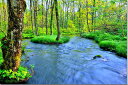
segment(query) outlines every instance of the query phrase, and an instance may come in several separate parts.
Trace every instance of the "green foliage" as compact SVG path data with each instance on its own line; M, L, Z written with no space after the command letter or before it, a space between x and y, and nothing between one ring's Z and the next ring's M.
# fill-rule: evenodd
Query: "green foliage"
M4 34L0 32L0 41L5 35Z
M105 49L106 50L115 51L117 44L115 41L101 41L99 44L101 48Z
M2 64L3 60L1 47L2 45L0 41L0 66Z
M0 66L2 64L3 60L1 48L0 50Z
M17 83L24 80L25 79L27 79L31 77L30 73L27 68L23 67L20 66L17 72L12 71L11 69L9 70L1 70L0 68L0 82L7 83Z
M30 33L28 34L23 34L22 37L23 35L23 39L27 39L35 37L36 36Z
M116 52L117 54L121 56L126 57L127 52L126 49L127 48L126 43L126 37L123 37L119 35L113 35L109 33L105 33L104 31L97 31L95 32L86 33L82 34L82 35L83 38L87 38L92 39L99 43L100 47L104 49L104 50L108 50Z
M126 41L122 41L117 43L119 44L116 46L116 50L115 50L117 54L121 56L125 56L126 58L127 54L127 46Z
M60 44L68 42L70 39L70 38L65 36L61 37L59 41L56 40L56 36L54 35L47 35L43 36L38 36L31 39L32 42L38 43L51 44Z

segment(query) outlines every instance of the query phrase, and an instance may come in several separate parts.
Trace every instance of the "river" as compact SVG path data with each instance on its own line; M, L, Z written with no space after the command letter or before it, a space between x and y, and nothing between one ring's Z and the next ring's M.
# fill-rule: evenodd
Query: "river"
M33 43L28 40L23 41L24 43L27 42L29 42L28 43L25 49L29 51L27 51L25 52L25 56L29 57L29 61L27 62L23 62L24 65L27 66L31 65L31 64L35 66L34 70L35 72L33 76L28 80L27 84L126 84L126 59L122 57L117 56L115 53L109 51L105 51L100 48L97 43L96 43L92 40L87 39L78 37L73 37L68 43L57 45L50 45ZM100 55L103 57L99 58L93 59L94 55L95 57L96 55Z

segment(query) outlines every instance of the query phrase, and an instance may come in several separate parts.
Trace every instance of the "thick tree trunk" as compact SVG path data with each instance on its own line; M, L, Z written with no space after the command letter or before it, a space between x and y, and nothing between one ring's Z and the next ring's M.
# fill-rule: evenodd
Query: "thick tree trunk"
M8 27L7 36L2 39L2 45L3 43L2 49L3 57L4 61L2 65L2 68L5 69L12 69L13 71L17 71L18 68L20 64L21 52L21 48L22 34L23 24L23 20L24 12L26 8L26 2L23 0L7 0L8 10L9 17L8 18Z
M56 15L57 27L57 32L58 32L56 40L59 40L60 38L61 33L60 32L59 19L58 8L58 4L57 0L54 0L55 6Z

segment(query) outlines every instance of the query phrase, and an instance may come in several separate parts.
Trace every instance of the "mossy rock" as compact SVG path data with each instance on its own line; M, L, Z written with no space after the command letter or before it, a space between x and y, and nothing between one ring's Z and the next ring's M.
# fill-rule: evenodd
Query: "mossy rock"
M92 58L94 59L99 58L103 58L102 57L101 55L97 55Z

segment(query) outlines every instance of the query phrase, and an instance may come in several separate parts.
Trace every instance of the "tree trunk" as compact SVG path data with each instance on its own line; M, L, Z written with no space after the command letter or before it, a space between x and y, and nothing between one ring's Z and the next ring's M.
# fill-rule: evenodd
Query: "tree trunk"
M92 29L93 27L93 31L95 31L95 26L94 28L95 22L95 8L94 10L95 6L95 0L93 0L93 5L92 18L92 27L93 25Z
M81 37L82 32L81 27L81 5L80 0L79 1L79 32Z
M68 11L69 7L69 1L67 4L67 18L66 29L68 29L68 25L69 13L69 9Z
M46 2L46 35L48 35L48 0Z
M37 20L37 12L38 0L35 0L34 3L34 21L35 29L35 33L38 37L38 33Z
M33 20L33 15L32 6L32 2L34 1L30 0L30 9L31 17L32 29L33 34L34 34L34 30L33 25L34 27Z
M17 71L18 68L20 64L21 52L21 48L22 34L23 24L23 20L24 12L26 8L26 2L23 0L7 0L8 10L9 17L8 18L8 27L7 36L2 39L2 50L4 62L3 61L2 68L5 69L12 69L13 71Z
M89 24L88 17L88 0L86 0L86 9L87 13L86 13L87 25L88 31L90 32Z
M56 40L59 40L60 38L61 33L60 32L59 19L58 8L58 4L57 0L54 0L55 6L56 15L57 27L57 34L58 32Z
M52 29L53 17L53 12L54 6L54 2L52 2L52 0L51 1L51 15L50 28L50 35L52 35L53 34Z
M44 27L44 16L43 18L44 12L44 7L43 0L42 1L42 31Z

